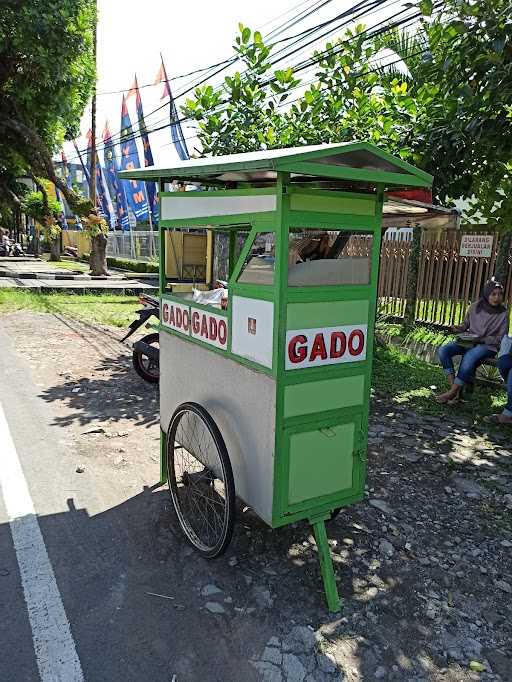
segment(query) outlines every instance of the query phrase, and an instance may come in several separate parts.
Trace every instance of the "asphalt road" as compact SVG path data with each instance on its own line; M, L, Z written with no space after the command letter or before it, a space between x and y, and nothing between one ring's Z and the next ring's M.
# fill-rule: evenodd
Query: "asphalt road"
M257 680L257 673L248 660L247 641L251 647L259 637L248 637L223 616L209 613L194 602L194 594L183 588L183 562L197 561L168 530L159 538L158 529L166 525L161 516L169 506L167 491L154 488L154 480L140 481L140 475L121 482L112 467L98 465L76 473L77 459L65 429L55 424L50 406L37 397L41 389L32 382L29 368L15 352L7 335L0 330L0 489L0 682L58 681L73 682L84 679L89 681L174 680ZM155 548L159 542L182 552L176 561L165 560ZM175 597L169 599L147 593Z

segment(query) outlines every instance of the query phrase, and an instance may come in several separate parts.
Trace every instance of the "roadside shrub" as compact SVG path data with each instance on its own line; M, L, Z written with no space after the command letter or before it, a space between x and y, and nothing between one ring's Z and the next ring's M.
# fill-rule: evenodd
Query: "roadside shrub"
M158 273L159 267L157 263L146 262L120 258L111 257L107 257L107 264L109 267L141 273ZM88 261L89 257L89 254L84 254L82 260Z

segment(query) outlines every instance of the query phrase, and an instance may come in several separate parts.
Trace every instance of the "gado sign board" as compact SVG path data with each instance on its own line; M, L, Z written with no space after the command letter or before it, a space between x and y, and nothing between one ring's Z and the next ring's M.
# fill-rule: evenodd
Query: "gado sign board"
M199 340L223 350L227 350L228 328L226 317L197 308L164 299L162 300L161 321L162 325L182 334Z
M462 236L460 248L460 257L490 258L492 254L493 242L493 235L485 235L467 234Z
M366 359L367 338L367 324L353 325L288 331L286 338L287 349L285 366L288 370L351 362L362 361Z

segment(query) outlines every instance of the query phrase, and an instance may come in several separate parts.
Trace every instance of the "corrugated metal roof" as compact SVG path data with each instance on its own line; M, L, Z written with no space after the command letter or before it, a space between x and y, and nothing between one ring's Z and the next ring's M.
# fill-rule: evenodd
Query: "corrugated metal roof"
M172 166L146 168L120 172L119 177L123 179L140 179L144 180L165 179L175 179L185 181L202 181L241 182L262 181L275 179L277 171L287 171L300 176L308 175L351 180L357 182L381 182L392 185L400 185L431 186L432 176L393 156L371 144L362 142L348 142L279 149L266 150L230 155L178 161Z

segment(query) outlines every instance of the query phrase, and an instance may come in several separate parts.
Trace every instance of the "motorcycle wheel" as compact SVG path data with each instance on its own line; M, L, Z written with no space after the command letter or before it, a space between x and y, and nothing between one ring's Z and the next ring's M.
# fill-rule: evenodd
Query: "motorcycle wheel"
M134 350L132 356L133 367L139 376L148 383L159 383L159 366L154 363L151 359L139 351ZM151 346L159 347L159 333L151 333L140 339Z

